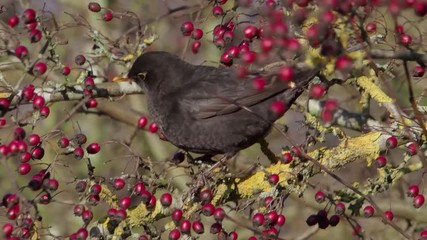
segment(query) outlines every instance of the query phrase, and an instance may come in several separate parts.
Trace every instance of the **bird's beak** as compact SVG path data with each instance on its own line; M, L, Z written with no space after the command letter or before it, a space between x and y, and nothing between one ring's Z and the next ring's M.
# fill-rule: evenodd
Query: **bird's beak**
M118 77L115 77L111 80L114 82L127 82L132 81L132 79L127 77L128 76L122 76L124 77L120 76L116 76Z

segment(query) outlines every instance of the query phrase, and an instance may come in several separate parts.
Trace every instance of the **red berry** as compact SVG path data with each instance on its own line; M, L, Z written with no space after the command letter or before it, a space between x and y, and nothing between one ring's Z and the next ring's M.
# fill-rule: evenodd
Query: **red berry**
M124 188L125 184L125 180L121 178L116 178L115 180L114 178L113 185L116 190L120 190Z
M136 183L134 187L134 192L135 194L140 196L142 193L142 192L146 190L145 187L144 183L139 181L139 182Z
M233 58L232 60L232 55L231 55L227 52L223 52L225 53L222 53L220 61L225 65L228 66L232 65L233 61L232 63Z
M165 193L161 196L160 201L162 205L162 206L167 207L169 207L172 203L172 195L169 193Z
M285 216L281 214L279 215L278 216L276 223L277 226L283 226L285 224L286 220Z
M114 17L112 12L108 10L103 14L103 20L107 22L111 21L113 18Z
M6 98L0 98L0 107L1 109L5 109L9 108L10 104L10 101Z
M221 208L219 207L215 209L213 213L214 217L215 220L219 222L223 220L224 219L226 214L225 215L225 211Z
M28 138L28 142L30 146L34 146L39 144L41 139L39 135L37 134L31 134Z
M223 35L223 40L228 43L230 43L234 38L234 32L230 31L225 31Z
M182 210L178 209L176 209L172 212L171 216L172 220L176 222L179 222L182 218L183 214Z
M274 39L270 37L264 37L261 41L260 45L261 49L265 52L268 52L273 49L274 45Z
M77 238L80 239L84 240L87 239L88 235L88 232L86 228L81 228L75 233L77 234Z
M22 175L24 175L28 174L31 170L31 165L27 163L21 163L18 168L18 172Z
M122 197L119 201L118 204L121 208L125 209L129 208L129 207L131 204L131 198L127 196Z
M404 32L404 29L402 25L396 25L395 29L396 33L401 34Z
M88 5L88 9L93 12L100 12L101 8L102 7L98 4L100 3L94 2L90 2Z
M153 195L152 194L149 200L147 204L146 202L146 207L149 208L154 208L156 205L156 197Z
M375 164L377 168L381 168L385 166L387 163L387 159L383 156L378 156L375 160Z
M47 118L49 116L50 112L50 108L47 106L42 106L39 111L41 119L42 118Z
M408 155L413 156L417 154L418 152L418 148L419 148L417 143L410 143L406 146L407 148L407 150L406 151Z
M191 35L193 39L198 40L200 40L203 36L203 30L199 28L196 28L192 33L192 35Z
M397 147L398 142L396 137L392 136L390 137L386 140L386 144L388 148L393 149Z
M196 40L192 43L191 48L192 52L195 54L197 54L199 50L199 49L201 46L201 42L197 40Z
M44 106L45 102L44 97L40 96L36 96L36 98L35 96L33 102L33 106L35 109L39 109Z
M63 137L59 139L58 142L58 146L61 148L65 148L69 146L69 139L65 137Z
M102 186L99 184L96 183L92 185L90 189L90 193L95 195L99 195L102 189Z
M265 215L267 222L268 225L272 225L276 224L277 220L278 220L278 216L279 216L276 211L270 211Z
M51 191L55 191L57 190L59 186L59 182L56 179L52 178L48 180L45 185L47 186L45 187Z
M0 127L5 126L6 122L6 119L4 118L0 118Z
M27 23L34 21L36 17L36 11L33 9L29 8L29 9L24 10L23 15L24 22Z
M211 201L213 197L212 192L211 190L207 188L207 189L202 190L199 195L200 200L203 202L209 202Z
M286 81L291 81L293 80L294 72L293 68L290 66L282 66L278 71L278 75L281 80Z
M376 31L376 24L371 22L372 23L368 23L365 28L365 29L368 33L372 33Z
M249 39L253 39L253 38L258 36L258 28L252 25L249 25L245 27L243 31L244 36Z
M237 240L238 239L238 235L236 231L233 231L229 233L227 239L228 240Z
M427 2L423 1L417 1L413 6L414 10L416 15L420 17L424 17L427 13Z
M393 220L394 216L393 212L391 210L387 210L386 212L385 210L384 217L391 221Z
M37 29L34 29L29 32L29 36L32 44L33 43L39 42L42 36L42 32L41 31Z
M422 66L418 65L416 66L415 67L413 71L413 76L416 77L423 77L425 73L425 69Z
M375 209L371 206L369 205L367 206L363 209L364 215L366 218L372 217L375 211Z
M152 122L149 126L149 131L152 133L156 133L158 130L158 125L154 122Z
M117 220L122 221L125 219L126 219L127 215L127 213L125 209L117 209L116 214L116 216Z
M422 194L418 194L420 195L415 196L413 200L413 205L415 208L419 208L424 204L425 200L424 196Z
M338 202L335 206L335 213L338 215L342 215L345 211L346 207L344 203L342 202Z
M73 151L74 158L77 160L79 160L83 158L84 154L84 152L82 148L80 147L76 147Z
M21 163L24 163L29 161L30 159L31 161L31 154L28 152L26 152L22 154L21 157Z
M34 93L34 87L31 85L24 87L22 91L22 96L25 100L29 101L32 100L35 94Z
M47 65L43 62L37 62L34 66L32 71L35 76L39 76L43 75L46 71L47 69Z
M350 58L346 56L342 56L338 57L335 63L335 68L338 70L346 70L350 68L352 64Z
M215 17L219 17L223 15L224 13L223 8L220 6L215 6L212 8L212 12Z
M184 36L190 36L194 29L194 26L192 22L188 21L187 21L182 24L180 29Z
M411 44L412 42L412 37L409 35L404 33L400 35L400 41L403 45L407 46Z
M265 221L264 215L261 213L257 213L252 217L252 221L254 225L258 227L259 226L260 226L264 225Z
M32 158L35 159L42 159L44 155L44 149L41 147L34 147L31 151Z
M173 229L171 232L170 230L169 237L168 236L169 240L178 240L181 236L181 234L179 230L177 229Z
M204 232L204 225L199 221L197 220L193 222L192 227L193 231L197 233L198 234L203 234Z
M21 59L27 56L28 54L28 50L25 46L21 45L19 45L15 48L15 52L16 58L17 56L20 60Z
M8 20L8 25L13 28L14 27L18 24L19 24L19 17L15 15L13 16L11 16Z
M215 208L212 203L208 202L210 203L206 203L202 206L201 210L202 214L206 216L210 216L214 213L215 209Z
M319 192L316 192L315 196L315 200L319 203L321 203L325 201L326 197L326 195L321 191L317 191Z
M191 230L191 222L189 220L185 219L184 221L183 219L180 223L180 231L185 234L189 234Z
M96 108L98 103L96 102L98 101L94 98L89 98L86 102L85 104L86 108Z
M256 58L256 53L252 51L247 51L243 53L241 57L243 62L246 64L250 64L254 62L255 62Z
M70 67L66 66L64 66L62 70L62 74L65 76L68 76L69 75L71 71Z
M274 101L271 105L271 108L272 112L276 114L278 116L280 116L284 114L286 110L286 106L284 102L282 101L276 100L278 101Z
M82 217L83 221L87 224L93 219L93 213L89 210L84 210L82 213Z
M227 1L228 0L216 0L217 3L221 5L225 4Z
M144 128L146 125L148 121L146 117L145 116L141 116L139 119L137 124L139 128Z
M282 157L282 163L287 164L289 164L292 160L293 158L291 153L289 152L287 152L283 154Z
M269 183L272 185L276 185L279 181L279 175L277 174L271 174L268 178Z
M413 186L409 186L407 191L407 195L410 197L414 197L418 195L419 193L419 187L416 185L411 185Z
M259 92L263 91L265 87L266 81L265 83L265 79L261 77L258 77L252 80L252 84L253 88L257 90Z
M319 83L311 85L310 92L310 97L314 98L315 99L319 99L323 97L326 91L326 89L325 85L321 83Z
M12 224L8 223L7 223L3 225L2 228L3 234L7 237L9 237L12 233L14 228Z
M100 150L101 149L99 144L97 143L90 143L92 144L88 145L86 149L89 154L95 154L99 152Z

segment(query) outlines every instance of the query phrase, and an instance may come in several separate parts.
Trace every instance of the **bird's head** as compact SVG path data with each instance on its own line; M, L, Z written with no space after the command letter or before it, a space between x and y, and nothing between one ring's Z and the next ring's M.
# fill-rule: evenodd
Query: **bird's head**
M148 90L154 89L158 89L162 82L163 81L170 81L171 78L174 72L177 67L176 65L184 63L178 57L169 53L160 51L154 51L145 53L138 57L131 68L128 74L128 78L133 80L139 85Z

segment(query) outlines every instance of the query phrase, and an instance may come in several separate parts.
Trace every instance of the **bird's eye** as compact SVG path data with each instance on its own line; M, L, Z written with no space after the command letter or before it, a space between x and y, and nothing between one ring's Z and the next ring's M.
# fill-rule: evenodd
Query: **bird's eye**
M148 72L141 72L143 73L138 73L137 76L140 81L141 81L145 80L147 73Z

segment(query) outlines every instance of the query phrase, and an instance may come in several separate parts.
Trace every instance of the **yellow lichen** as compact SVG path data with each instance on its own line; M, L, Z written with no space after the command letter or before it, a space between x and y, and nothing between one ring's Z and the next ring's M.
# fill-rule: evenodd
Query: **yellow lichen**
M225 184L219 184L216 188L215 194L212 200L212 202L215 206L217 204L225 194L228 189L229 189L227 185Z
M155 208L151 210L152 209L148 210L145 205L146 204L140 203L136 208L129 210L127 210L127 214L129 218L129 224L132 226L140 226L145 223L150 222L152 222L157 218L155 217L163 213L163 208L159 200L157 200L156 203Z
M379 86L374 83L375 79L375 77L371 77L361 76L356 79L358 85L362 88L375 100L379 103L392 103L393 101L390 97L381 90Z

